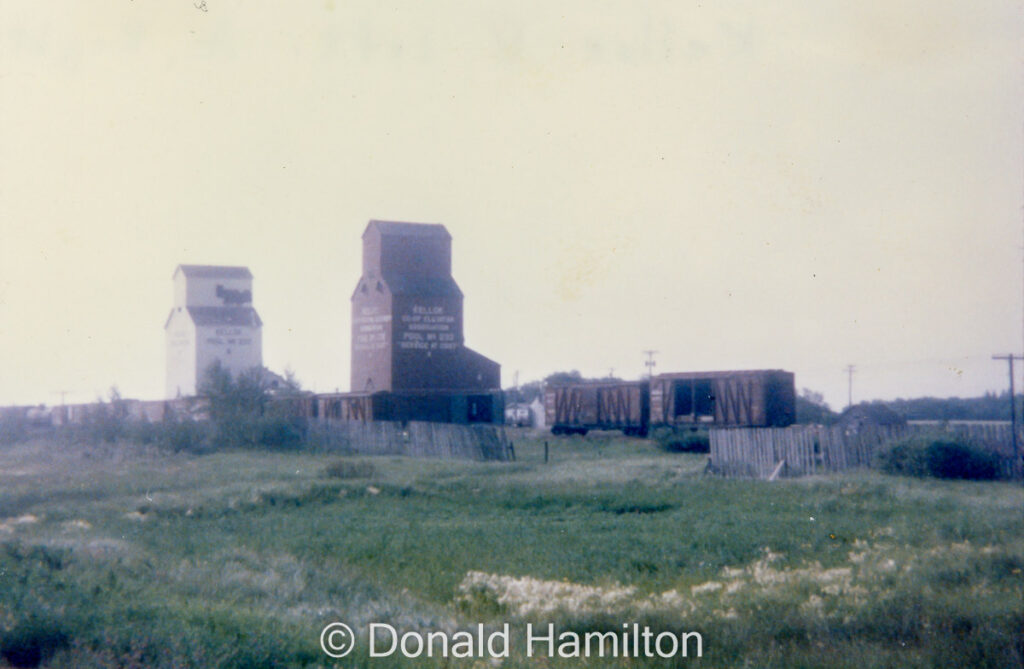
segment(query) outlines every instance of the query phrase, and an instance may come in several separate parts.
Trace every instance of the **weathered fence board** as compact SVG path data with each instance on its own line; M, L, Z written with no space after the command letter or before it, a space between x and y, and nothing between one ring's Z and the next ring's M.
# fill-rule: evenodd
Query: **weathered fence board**
M402 455L415 457L499 461L509 461L510 443L503 429L490 425L465 425L419 422L351 421L311 421L309 428L310 441L325 451L372 455Z
M711 461L715 470L725 475L768 479L780 461L785 461L784 476L796 476L839 471L859 467L869 467L880 448L896 440L915 435L943 435L973 444L1000 455L1004 477L1009 477L1013 471L1011 428L1009 424L984 423L980 424L913 424L901 426L861 426L855 431L836 426L797 425L785 428L714 428L710 430ZM1020 445L1024 445L1024 433L1018 436Z

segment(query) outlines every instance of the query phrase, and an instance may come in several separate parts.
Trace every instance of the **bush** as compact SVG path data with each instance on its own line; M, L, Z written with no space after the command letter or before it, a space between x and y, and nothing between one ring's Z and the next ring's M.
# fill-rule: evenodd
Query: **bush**
M928 472L925 456L928 443L919 439L911 438L892 443L878 452L875 457L875 466L884 472L895 475L926 476Z
M327 475L333 478L349 479L364 478L369 478L375 475L376 471L372 463L366 462L343 460L337 460L328 464L325 469Z
M285 450L299 448L305 442L305 432L303 422L297 419L273 416L264 416L256 421L256 440L258 444L266 447Z
M940 478L951 478L975 480L993 480L999 476L1000 464L998 456L973 446L947 441L936 441L929 446L926 452L927 468L931 475Z
M654 433L653 438L662 450L671 452L710 453L710 440L707 431L694 429L687 432L681 432L668 428L661 428Z
M162 447L175 452L201 452L208 449L208 427L200 422L185 420L171 420L158 424L155 442Z
M109 395L109 402L105 402L99 397L96 402L87 412L82 427L82 435L87 443L96 444L103 442L108 443L114 443L126 434L128 423L128 411L127 406L116 387L111 387Z
M942 439L911 438L896 442L880 452L876 457L876 467L889 474L917 476L928 476L947 479L992 480L999 477L1000 469L1000 460L997 455L971 444Z
M199 396L205 400L210 428L210 444L217 447L265 447L284 450L298 448L304 445L307 437L307 426L305 420L292 415L284 404L272 402L267 383L262 368L253 368L235 377L218 362L214 362L207 370L199 389ZM288 381L289 392L297 391L297 384L293 381Z
M127 436L140 444L154 444L163 449L175 452L205 453L211 451L214 446L245 447L263 447L275 450L294 450L302 447L306 440L306 427L303 420L270 415L260 416L241 416L230 422L198 421L186 418L180 419L168 419L161 422L133 421L125 432Z
M261 379L261 369L254 368L235 377L218 360L206 370L198 391L199 396L206 401L209 420L212 427L211 443L219 447L255 446L260 440L260 422L269 399L266 388Z
M59 621L42 619L34 616L20 622L0 636L0 656L13 667L38 667L55 652L68 644L68 638Z
M16 409L8 409L10 410L0 411L0 445L9 445L23 441L28 438L28 421L24 414Z
M129 440L146 445L157 443L159 441L161 432L159 425L155 424L144 418L142 419L129 421L126 430L126 434Z

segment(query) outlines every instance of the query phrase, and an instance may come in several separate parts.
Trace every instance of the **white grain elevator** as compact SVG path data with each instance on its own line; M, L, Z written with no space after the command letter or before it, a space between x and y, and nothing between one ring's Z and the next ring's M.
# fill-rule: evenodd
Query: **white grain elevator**
M194 265L179 265L173 274L174 304L165 324L167 360L166 396L170 398L194 396L206 370L217 360L235 376L254 367L262 367L262 322L252 304L252 273L245 267Z

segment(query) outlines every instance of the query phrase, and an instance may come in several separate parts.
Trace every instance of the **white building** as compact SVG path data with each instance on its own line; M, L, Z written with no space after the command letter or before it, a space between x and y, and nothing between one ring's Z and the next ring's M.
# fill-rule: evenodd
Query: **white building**
M194 395L206 369L217 360L234 375L254 367L262 367L262 323L252 304L252 275L248 268L198 265L179 265L173 274L174 304L165 325L167 352L166 394L168 398Z
M536 398L531 402L529 406L531 426L535 429L542 429L546 428L546 416L544 403L542 399L544 393L542 393L541 397Z
M511 426L526 427L531 425L530 414L530 406L524 403L512 403L505 406L505 424Z

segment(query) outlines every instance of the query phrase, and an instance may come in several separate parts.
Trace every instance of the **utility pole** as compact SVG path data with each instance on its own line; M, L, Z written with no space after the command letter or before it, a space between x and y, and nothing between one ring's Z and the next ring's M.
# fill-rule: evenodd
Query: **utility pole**
M61 426L67 425L68 419L67 412L65 402L66 395L71 391L63 390L58 391L53 391L53 394L59 394L61 398L61 411L60 416Z
M1009 369L1009 380L1011 411L1011 431L1013 462L1013 473L1014 477L1020 476L1020 459L1018 447L1016 402L1015 397L1014 370L1014 360L1024 360L1024 357L1009 354L1005 355L993 355L992 360L1007 360Z
M653 357L659 352L655 350L646 350L643 352L647 355L647 359L644 364L648 369L648 375L649 379L653 378L653 373L656 362Z
M848 374L848 408L852 407L852 383L853 375L856 370L855 366L851 364L847 366L846 370Z

